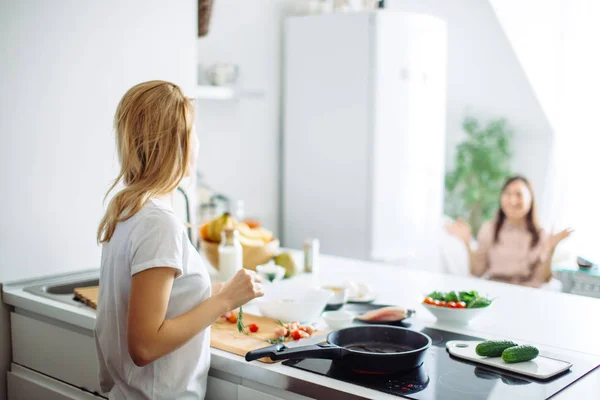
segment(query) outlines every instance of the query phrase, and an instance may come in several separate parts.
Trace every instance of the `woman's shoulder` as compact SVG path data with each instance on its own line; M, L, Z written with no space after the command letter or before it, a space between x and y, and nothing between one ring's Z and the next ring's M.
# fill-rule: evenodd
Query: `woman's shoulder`
M138 213L138 221L137 225L143 229L155 228L167 228L171 230L178 230L182 224L181 222L172 210L166 208L159 204L157 204L150 199Z

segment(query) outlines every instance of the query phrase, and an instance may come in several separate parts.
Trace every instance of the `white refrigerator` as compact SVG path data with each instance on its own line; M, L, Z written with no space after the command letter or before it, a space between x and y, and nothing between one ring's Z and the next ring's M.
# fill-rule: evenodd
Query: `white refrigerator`
M447 55L446 23L431 16L389 11L375 11L356 13L338 13L287 18L285 28L283 110L281 219L282 244L298 249L306 238L319 238L322 253L362 259L392 262L437 262L437 239L443 213Z

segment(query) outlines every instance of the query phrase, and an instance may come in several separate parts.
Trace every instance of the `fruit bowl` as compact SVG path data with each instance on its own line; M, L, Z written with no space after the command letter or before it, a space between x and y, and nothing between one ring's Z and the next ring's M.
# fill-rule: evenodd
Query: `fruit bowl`
M262 246L247 246L242 243L243 259L243 267L250 270L255 270L256 266L268 263L279 251L280 243L278 239L274 239ZM209 262L215 269L219 270L219 255L218 251L219 243L205 240L201 240L200 246L203 253Z
M279 240L274 237L272 232L266 229L261 227L257 221L238 222L228 213L224 213L219 217L204 224L200 228L200 247L209 262L215 269L219 270L219 245L222 239L223 232L226 227L235 229L238 233L237 237L242 247L243 253L243 267L251 270L255 270L257 265L267 264L279 251Z

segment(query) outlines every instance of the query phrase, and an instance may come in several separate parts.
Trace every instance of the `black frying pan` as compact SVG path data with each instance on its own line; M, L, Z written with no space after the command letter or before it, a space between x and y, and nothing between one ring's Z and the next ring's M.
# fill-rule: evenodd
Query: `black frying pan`
M329 333L326 339L328 343L291 348L287 348L283 343L248 352L245 357L248 362L269 356L272 360L307 358L314 358L331 359L338 366L358 372L369 373L396 373L410 370L421 365L427 349L431 346L432 340L423 333L399 327L378 325L350 327Z

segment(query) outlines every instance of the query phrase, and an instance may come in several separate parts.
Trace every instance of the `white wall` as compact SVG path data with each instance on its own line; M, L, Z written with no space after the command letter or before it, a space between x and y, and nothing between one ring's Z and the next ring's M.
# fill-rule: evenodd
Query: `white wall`
M117 170L111 119L119 99L130 86L145 80L162 79L174 81L190 92L196 82L196 0L181 0L167 3L158 0L98 1L56 0L3 0L0 4L0 49L2 56L0 67L0 219L0 282L100 266L100 249L95 240L97 225L103 213L102 199Z
M540 103L547 117L556 131L559 111L558 99L559 61L559 53L561 49L561 13L561 0L489 0L498 20L535 92Z
M455 146L463 139L461 123L465 115L471 115L485 120L493 118L506 117L515 132L514 144L515 154L513 165L515 171L528 176L532 181L538 196L538 201L543 204L544 187L550 154L552 129L512 48L489 2L484 0L386 0L387 9L421 12L437 16L447 21L448 31L448 65L447 164L450 168L454 163Z

